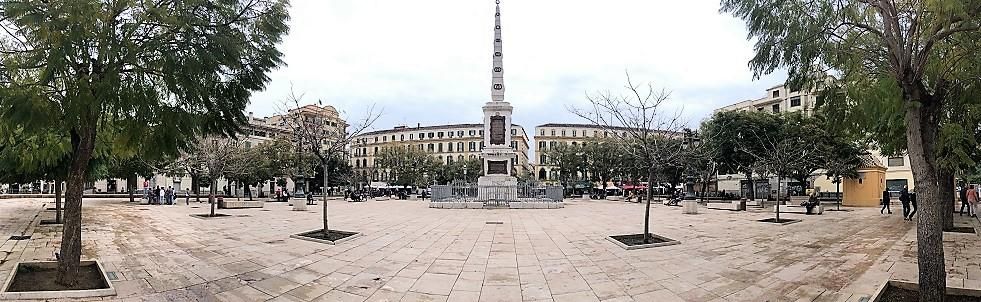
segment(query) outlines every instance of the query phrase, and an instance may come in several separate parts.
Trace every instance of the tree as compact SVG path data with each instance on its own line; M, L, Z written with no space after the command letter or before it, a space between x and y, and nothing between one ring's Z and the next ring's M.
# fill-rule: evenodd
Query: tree
M750 153L765 171L777 177L777 203L775 207L775 222L781 223L779 206L782 199L780 185L784 178L817 166L819 152L802 134L799 114L793 113L778 116L779 124L778 130L767 133L750 132L746 133L737 133L745 152L749 153L750 145L758 146L762 153ZM808 176L813 170L807 172Z
M194 144L171 167L170 171L177 171L184 170L191 174L199 175L208 180L210 192L209 196L210 212L209 216L216 216L215 210L218 180L234 175L240 175L250 168L250 161L243 151L244 147L242 142L234 138L224 137L203 137L196 140Z
M36 127L62 136L69 144L71 162L68 169L65 213L57 282L66 286L76 285L81 251L81 197L89 163L98 147L112 144L113 148L127 145L145 136L157 142L159 147L176 151L181 137L206 132L232 132L234 126L245 120L244 110L251 92L263 88L268 79L266 72L282 63L276 46L287 30L287 3L283 1L107 1L64 1L3 2L0 6L4 42L0 46L0 121L24 128ZM112 128L113 137L100 136Z
M605 198L607 183L613 179L616 175L622 173L622 167L623 161L622 154L624 153L618 150L616 143L605 139L601 139L582 146L585 161L584 164L592 181L599 181L603 192L601 196Z
M410 145L384 147L376 156L375 161L375 165L387 172L388 180L391 184L401 186L418 186L425 185L427 181L424 175L435 174L442 164L428 153Z
M977 84L978 64L976 53L981 49L981 10L978 3L967 1L925 1L909 2L860 0L846 1L795 1L767 2L748 0L722 0L722 10L745 20L751 36L756 38L756 55L749 64L758 76L782 67L788 69L791 83L797 85L814 82L815 71L832 70L841 75L837 82L848 91L871 89L885 84L893 87L901 95L893 102L903 108L907 146L920 202L920 216L917 224L919 281L920 301L944 301L946 282L942 241L943 204L941 200L937 156L942 108L949 104L951 91Z
M578 173L583 170L584 164L584 154L580 145L573 145L559 142L561 143L551 146L548 149L543 151L549 164L556 167L559 172L559 180L567 195L568 194L570 182L577 179Z
M657 183L657 174L660 168L676 162L683 154L682 141L678 138L685 124L680 117L680 112L670 112L664 107L670 93L662 89L658 91L651 82L645 87L634 84L627 73L626 93L618 95L606 91L587 96L590 108L586 109L570 108L573 113L595 125L602 127L627 155L631 157L646 170L649 186L645 211L644 243L652 243L652 237L649 232L650 204L653 194L653 185Z
M346 156L347 149L353 139L369 129L380 116L381 112L375 110L374 105L368 108L365 115L354 124L350 125L333 121L324 112L325 108L317 107L312 112L305 109L309 107L300 106L303 97L291 92L289 98L283 106L286 110L282 113L283 121L290 131L299 153L309 153L319 160L319 164L325 172L323 176L324 187L328 187L329 172L331 168L332 158ZM323 193L323 234L327 236L329 229L327 196Z
M859 178L858 169L862 163L860 156L864 151L854 143L838 138L831 138L827 142L827 147L823 148L824 152L821 156L822 163L822 167L825 171L825 173L836 185L836 191L841 195L840 184L844 178ZM842 201L842 196L839 194L837 205L839 211Z

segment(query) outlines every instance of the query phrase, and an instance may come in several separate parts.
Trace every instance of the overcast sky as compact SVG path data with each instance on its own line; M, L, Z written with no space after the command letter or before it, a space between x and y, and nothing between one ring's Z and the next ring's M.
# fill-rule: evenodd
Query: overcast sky
M743 100L762 97L765 89L782 82L786 75L776 74L754 81L747 64L753 53L742 22L718 12L719 0L612 0L596 1L574 0L501 0L506 98L514 107L513 121L531 132L536 125L552 122L584 122L567 111L567 107L584 104L586 92L622 90L627 70L636 82L651 82L672 92L672 106L682 107L690 125L696 125L715 108ZM337 107L349 122L361 116L371 103L385 111L373 129L385 129L400 125L460 123L480 123L482 103L490 100L494 0L291 0L291 31L282 46L287 65L273 72L267 90L254 95L249 110L261 117L276 114L292 88L307 103L323 102Z

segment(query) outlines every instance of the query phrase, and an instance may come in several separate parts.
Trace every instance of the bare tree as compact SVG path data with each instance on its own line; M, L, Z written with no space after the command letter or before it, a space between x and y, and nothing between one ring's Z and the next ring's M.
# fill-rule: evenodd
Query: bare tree
M196 175L206 177L210 183L209 187L210 191L209 197L210 211L209 216L215 216L215 196L217 192L217 184L219 179L233 173L240 173L248 168L248 163L242 155L244 149L243 142L235 138L223 137L202 137L192 144L169 169L173 171L183 171L191 175Z
M353 139L368 130L377 120L381 115L381 109L376 109L374 105L369 106L363 117L353 124L341 124L331 120L322 112L323 108L318 106L316 111L307 111L305 106L301 106L303 95L297 95L291 91L288 99L282 104L283 110L282 115L285 126L289 129L300 152L308 152L317 158L323 170L323 231L325 235L329 232L327 194L329 165L332 158L344 158ZM322 102L318 99L318 105L322 106Z
M632 157L647 169L648 179L647 201L645 212L644 243L650 243L652 238L649 232L650 205L653 195L652 188L657 182L658 169L677 162L685 155L681 134L685 127L680 110L671 113L664 106L670 95L665 89L656 89L652 82L644 86L633 83L628 73L626 77L625 94L613 94L609 92L601 92L586 96L591 108L584 109L573 107L568 110L595 125L604 129L628 156Z
M762 171L777 176L777 193L775 209L777 223L781 222L779 215L780 213L779 207L781 200L780 186L783 179L795 173L803 166L810 166L819 160L819 151L807 142L802 136L795 134L796 129L792 129L785 124L775 133L769 133L759 134L754 131L750 133L738 133L741 142L748 142L740 145L745 146L745 151L756 158ZM749 144L755 144L763 153L749 152Z

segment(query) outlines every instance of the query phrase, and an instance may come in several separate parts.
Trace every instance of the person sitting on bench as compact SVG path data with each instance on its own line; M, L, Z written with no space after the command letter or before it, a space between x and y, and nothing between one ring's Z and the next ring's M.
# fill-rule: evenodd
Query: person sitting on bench
M800 205L806 208L806 215L810 215L814 214L812 212L815 207L819 205L819 201L817 197L817 193L816 192L812 192L809 197L807 201L802 202Z

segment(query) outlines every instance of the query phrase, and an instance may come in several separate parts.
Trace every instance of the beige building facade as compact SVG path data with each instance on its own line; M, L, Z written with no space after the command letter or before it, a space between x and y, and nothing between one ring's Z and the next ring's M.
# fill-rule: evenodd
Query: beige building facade
M357 176L368 181L379 181L387 179L386 171L376 166L376 155L386 148L398 146L413 146L427 152L445 164L460 161L475 159L481 159L481 152L484 147L484 124L448 124L444 125L423 126L419 125L415 127L397 126L390 129L373 131L356 136L352 142L349 150L350 164ZM520 176L528 175L532 171L528 156L529 145L527 134L522 126L513 124L510 130L511 141L510 146L517 156L512 159L515 175ZM475 168L474 177L476 175L479 168Z
M753 111L773 113L790 112L801 112L806 115L812 115L817 102L816 90L794 90L784 85L780 85L768 88L762 97L743 101L716 109L715 112L730 111ZM868 150L877 161L885 164L884 187L891 191L897 191L908 185L912 191L914 185L908 156L886 156L875 150ZM745 175L735 174L719 174L719 189L728 192L737 192L746 190L749 184L745 179ZM821 192L833 192L837 189L835 184L820 170L812 174L813 186ZM775 193L776 185L775 180L769 180L771 193ZM790 181L785 180L781 187L786 188ZM758 189L767 185L757 184Z
M618 131L616 130L608 130L601 126L590 124L562 123L546 123L535 127L534 137L534 141L536 145L535 152L536 158L534 168L535 179L541 181L556 182L559 178L559 172L557 167L551 164L548 157L548 150L560 144L574 145L578 145L582 146L613 135L610 131ZM620 136L626 136L626 135L620 132Z

